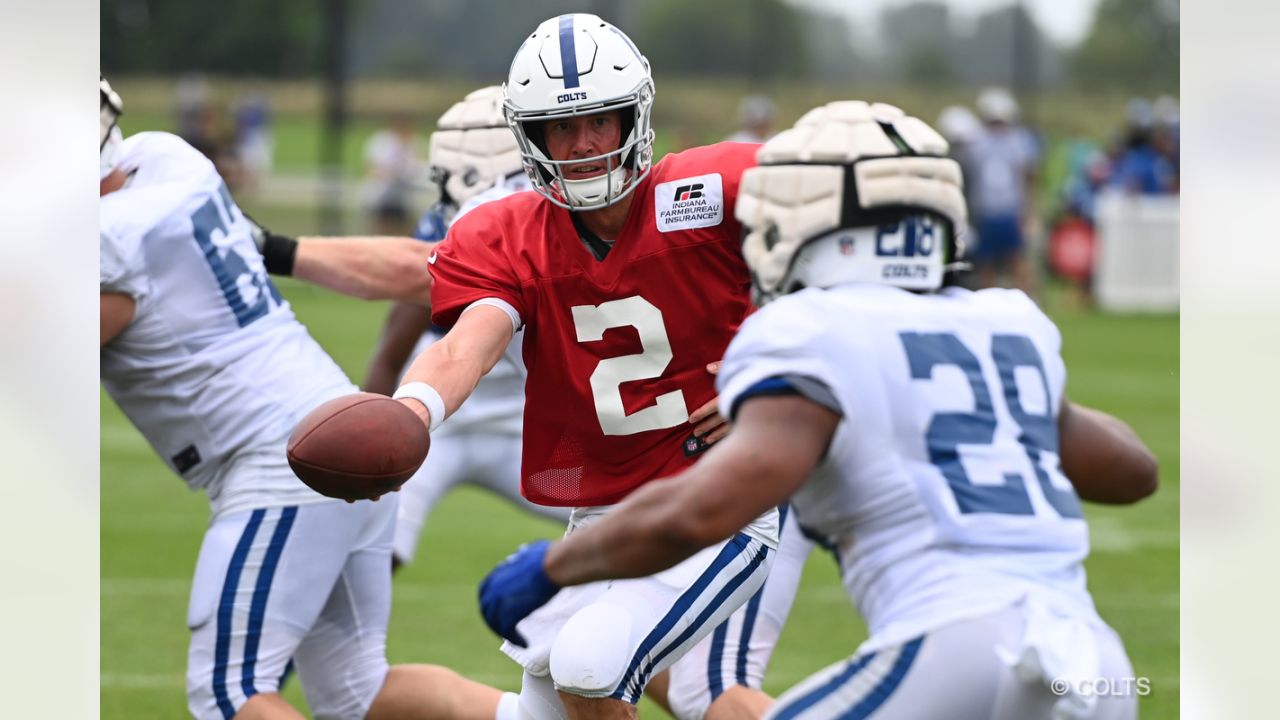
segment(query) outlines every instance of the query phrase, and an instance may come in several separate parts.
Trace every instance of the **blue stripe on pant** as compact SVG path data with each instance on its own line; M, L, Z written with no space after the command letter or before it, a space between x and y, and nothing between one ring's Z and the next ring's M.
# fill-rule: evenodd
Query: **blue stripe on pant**
M222 590L216 623L215 662L212 679L213 691L219 708L225 718L229 720L235 715L236 709L229 699L226 684L226 674L229 656L235 598L244 564L258 529L266 513L265 509L258 509L252 513L232 556Z
M916 658L923 641L923 636L906 643L900 648L899 654L890 670L880 682L856 704L838 716L839 720L865 720L884 704L901 683ZM774 720L793 720L831 695L848 683L877 656L874 652L851 661L847 667L828 682L791 702L774 715Z
M708 657L708 686L710 698L713 703L723 692L724 688L722 673L722 658L727 639L729 619L717 626L713 634L713 638Z
M641 644L623 676L623 680L611 697L633 703L637 702L655 667L669 654L698 632L731 595L755 572L768 556L769 548L762 544L744 569L734 576L708 604L685 630L667 645L665 649L640 669L641 663L660 641L666 638L715 578L737 558L747 551L753 541L749 536L739 533L729 541L709 567L679 599Z
M753 596L747 606L745 613L738 644L738 654L736 660L736 681L738 685L750 687L747 672L751 640L756 623L768 580L767 580ZM779 537L781 537L788 521L790 507L788 503L784 503L778 507L779 515ZM713 701L717 695L713 694Z
M253 681L265 612L273 578L281 555L298 511L296 505L283 509L260 569L254 591L248 622L248 631L245 642L244 657L241 682L246 699L258 693Z
M752 597L745 609L736 652L734 681L738 685L750 687L747 669L750 652L750 644L768 579ZM727 639L729 620L727 620L715 630L708 658L708 689L711 702L715 701L724 691L724 680L722 675L724 649ZM779 515L779 536L785 527L790 509L789 504L785 503L778 507Z
M758 615L764 592L764 585L752 597L748 603L745 614L738 643L738 652L736 660L736 681L738 685L749 686L747 674L747 666L751 639Z

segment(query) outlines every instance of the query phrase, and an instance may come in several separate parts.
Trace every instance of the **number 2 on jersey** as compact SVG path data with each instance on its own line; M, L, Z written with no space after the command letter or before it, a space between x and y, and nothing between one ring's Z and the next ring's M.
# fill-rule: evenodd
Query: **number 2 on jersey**
M952 366L962 370L974 396L974 410L970 412L939 412L933 416L926 432L926 442L931 461L944 475L962 513L991 513L1032 516L1034 510L1023 477L1016 473L1004 473L1002 484L982 485L971 482L961 460L959 445L991 445L995 441L997 422L995 407L978 359L960 339L951 333L923 333L905 332L900 334L914 380L930 380L935 366ZM1052 483L1045 465L1045 454L1057 455L1059 449L1056 416L1050 404L1048 380L1041 358L1033 343L1023 335L994 335L990 352L999 374L1002 399L1020 430L1018 441L1024 448L1044 497L1059 515L1065 518L1082 518L1078 499L1073 491L1060 489ZM1046 414L1035 414L1025 409L1015 378L1018 367L1033 369L1042 385L1046 404Z
M594 342L602 339L606 329L633 326L637 331L642 349L641 353L601 360L590 377L598 418L605 435L627 435L676 426L688 420L688 412L682 391L676 390L658 396L654 404L627 415L619 387L626 382L660 377L672 360L673 354L660 310L639 295L595 305L573 306L571 310L579 342Z

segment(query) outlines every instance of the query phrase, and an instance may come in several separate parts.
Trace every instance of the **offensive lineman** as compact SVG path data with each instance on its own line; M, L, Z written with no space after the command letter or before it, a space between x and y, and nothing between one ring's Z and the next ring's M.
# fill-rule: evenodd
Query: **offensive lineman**
M401 487L393 546L393 561L398 566L411 563L430 511L452 487L464 482L472 482L500 495L525 510L562 522L568 521L568 509L531 503L520 495L520 455L525 369L520 353L522 336L516 333L499 362L480 381L466 404L433 436L431 453L417 473ZM442 199L419 221L416 237L431 244L442 240L447 226L479 205L531 188L513 135L502 113L502 90L497 85L473 91L442 115L430 140L429 169ZM408 363L443 335L430 324L430 308L407 302L392 305L364 384L365 391L391 395Z
M527 372L521 494L536 503L574 508L569 533L596 521L640 484L691 465L697 454L728 432L715 407L712 368L750 308L749 276L738 245L739 226L732 216L741 171L754 164L755 145L725 143L669 156L651 168L653 86L648 63L623 32L592 15L573 14L544 21L517 51L505 89L505 110L534 189L477 208L453 224L433 263L433 321L451 330L413 363L396 395L433 430L467 398L480 378L498 361L515 332L523 328ZM634 717L634 704L651 678L670 666L756 594L769 570L778 542L778 512L769 508L729 540L660 575L569 592L521 627L528 641L505 643L503 650L525 668L520 710L531 718ZM758 690L736 685L709 702L707 717L732 704L768 702ZM776 627L743 662L766 659Z
M316 718L495 718L502 694L437 666L386 664L385 636L391 601L389 556L396 502L349 504L319 496L297 480L285 461L284 445L295 424L311 406L355 389L306 331L267 277L248 224L210 162L179 138L167 133L141 133L124 140L117 125L122 103L103 78L101 82L101 190L100 221L101 375L109 394L176 474L209 496L212 514L197 563L188 614L191 636L187 674L188 707L196 719L302 718L278 693L279 681L292 657L309 704Z
M760 150L760 166L745 173L736 214L748 230L743 247L763 309L747 320L727 352L719 379L721 411L734 419L734 431L699 464L676 477L647 484L608 517L559 543L527 545L492 572L480 590L490 627L511 638L519 621L568 586L655 573L728 536L760 511L790 497L804 525L836 539L845 587L869 625L870 637L850 658L821 671L782 696L766 717L979 720L1116 719L1136 717L1135 697L1095 697L1074 690L1090 680L1130 678L1133 672L1119 638L1099 617L1085 586L1086 526L1069 474L1085 498L1129 502L1155 490L1155 459L1123 422L1067 401L1059 332L1021 291L942 287L959 252L954 233L965 221L960 172L937 132L891 106L842 101L817 109ZM1050 690L1051 681L1067 683L1065 694Z

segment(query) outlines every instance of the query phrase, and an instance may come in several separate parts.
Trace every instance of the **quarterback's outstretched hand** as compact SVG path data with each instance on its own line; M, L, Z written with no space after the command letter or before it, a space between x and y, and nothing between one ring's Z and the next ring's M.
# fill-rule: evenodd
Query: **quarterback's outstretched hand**
M543 566L545 556L550 546L548 540L539 540L522 546L491 571L480 585L479 595L482 614L490 629L505 639L521 647L527 647L526 639L516 630L517 623L550 600L560 589L547 575Z

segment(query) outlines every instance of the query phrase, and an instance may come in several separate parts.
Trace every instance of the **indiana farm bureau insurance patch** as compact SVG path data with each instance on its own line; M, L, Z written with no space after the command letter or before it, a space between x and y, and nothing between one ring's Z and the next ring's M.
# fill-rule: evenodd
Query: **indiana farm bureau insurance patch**
M710 227L720 224L724 216L724 202L722 180L720 173L713 173L655 185L655 215L658 231L665 232Z

